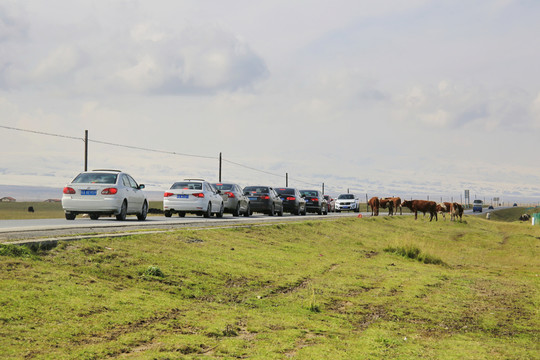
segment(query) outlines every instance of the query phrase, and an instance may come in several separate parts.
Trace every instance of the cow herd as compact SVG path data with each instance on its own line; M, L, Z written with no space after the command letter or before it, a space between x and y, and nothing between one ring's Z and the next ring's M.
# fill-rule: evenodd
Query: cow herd
M463 207L461 204L454 202L443 202L438 204L434 201L418 200L402 200L398 197L390 197L384 198L372 197L368 202L368 204L371 208L371 216L379 216L379 208L388 209L388 215L392 216L392 215L397 214L398 207L401 216L402 214L402 207L408 207L415 215L415 220L417 219L417 215L420 210L423 214L430 213L430 220L431 222L434 216L437 222L438 218L437 213L441 213L446 221L446 213L450 213L451 217L451 221L457 220L458 216L461 222L462 219L463 211Z

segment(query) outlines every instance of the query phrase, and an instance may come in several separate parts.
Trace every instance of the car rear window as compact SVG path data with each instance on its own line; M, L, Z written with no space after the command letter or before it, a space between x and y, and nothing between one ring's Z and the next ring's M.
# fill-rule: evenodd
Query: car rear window
M202 190L202 183L200 182L175 182L171 187L171 189L179 189L198 190Z
M307 196L318 197L318 192L316 191L303 190L299 192L302 193L300 194Z
M108 184L115 184L117 180L117 174L102 173L80 173L71 183L87 183Z
M233 184L214 184L215 187L219 190L232 190L233 188Z
M354 199L354 195L350 194L341 194L343 195L339 195L338 199Z
M281 195L284 194L289 195L293 195L295 194L295 190L290 188L279 188L275 189L277 193Z
M252 186L244 188L244 192L257 193L269 193L270 191L271 190L267 187L263 187Z

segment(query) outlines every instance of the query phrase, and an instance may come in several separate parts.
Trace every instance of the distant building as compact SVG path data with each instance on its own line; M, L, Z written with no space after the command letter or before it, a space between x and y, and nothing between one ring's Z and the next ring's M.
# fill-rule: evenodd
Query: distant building
M0 199L0 202L16 202L16 199L12 197L4 197Z

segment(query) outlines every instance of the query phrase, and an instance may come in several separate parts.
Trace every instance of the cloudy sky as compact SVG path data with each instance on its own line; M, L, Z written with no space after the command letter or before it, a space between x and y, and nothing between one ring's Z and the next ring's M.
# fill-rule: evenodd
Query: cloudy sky
M84 167L84 131L89 130L89 168L117 168L125 170L152 190L163 191L175 180L198 176L217 181L219 152L223 153L222 179L247 184L285 185L285 174L289 173L289 185L301 188L324 186L329 193L352 192L373 195L427 196L459 199L465 189L478 198L529 199L540 201L540 159L536 153L540 139L540 1L530 0L412 0L208 1L144 0L106 1L36 0L20 1L0 0L0 185L41 185L61 188Z

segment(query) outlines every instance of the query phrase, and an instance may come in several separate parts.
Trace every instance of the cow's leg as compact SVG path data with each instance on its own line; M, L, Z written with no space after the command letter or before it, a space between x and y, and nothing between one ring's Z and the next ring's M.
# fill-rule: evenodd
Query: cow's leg
M417 220L417 212L415 209L415 220Z

